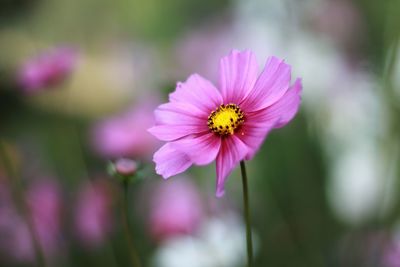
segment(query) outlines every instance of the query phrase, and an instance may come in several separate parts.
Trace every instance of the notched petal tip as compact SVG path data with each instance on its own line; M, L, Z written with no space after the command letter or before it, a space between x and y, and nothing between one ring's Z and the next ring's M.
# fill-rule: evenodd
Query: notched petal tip
M164 172L161 168L157 167L157 163L156 165L156 169L155 167L156 174L160 175L162 178L166 180L173 176L174 175L169 175L164 173ZM153 160L154 162L154 159Z
M275 63L279 64L283 63L287 65L289 65L285 63L285 59L280 58L276 56L269 56L267 59L266 64L271 63Z
M268 108L268 112L270 117L275 117L279 118L274 128L280 128L284 126L290 122L294 118L298 111L300 106L301 100L301 94L302 88L301 79L298 78L283 97L275 104Z
M230 55L241 54L255 54L252 52L253 51L247 48L242 50L234 48L235 49L231 49L228 55L224 57L229 57Z
M194 74L189 75L186 80L182 81L178 81L176 84L176 89L179 89L187 83L199 76L202 77L198 74L196 73L192 73ZM172 94L175 92L170 93Z
M303 89L302 78L297 78L294 83L292 87L294 88L291 90L294 90L298 93L300 94L301 93Z
M245 99L242 104L243 109L249 112L261 110L273 104L279 100L286 92L290 88L291 74L291 66L285 63L285 61L275 56L270 56L267 60L264 69L258 78L254 86Z
M230 57L234 56L241 53L243 51L241 51L237 49L231 49L228 55L225 56L220 59L226 59Z
M191 105L197 109L208 114L214 107L222 101L222 97L220 93L216 87L208 80L196 73L189 76L186 81L182 82L178 82L175 91L169 94L169 102L178 102L187 103Z
M216 197L219 198L223 197L225 194L225 189L223 188L217 188L216 191Z
M280 71L285 71L289 73L291 77L292 66L290 64L286 63L286 61L285 59L274 56L270 56L267 60L264 68L271 67L271 69L274 69L276 66L276 69L280 69Z
M295 96L296 94L297 98L297 110L299 107L302 99L302 95L301 94L303 89L302 80L301 78L297 78L293 84L290 88L289 91L292 91Z
M232 49L228 55L224 56L220 59L220 64L226 64L235 62L236 59L242 60L249 59L249 58L253 59L255 64L257 63L256 60L255 54L249 49L240 50L236 49Z

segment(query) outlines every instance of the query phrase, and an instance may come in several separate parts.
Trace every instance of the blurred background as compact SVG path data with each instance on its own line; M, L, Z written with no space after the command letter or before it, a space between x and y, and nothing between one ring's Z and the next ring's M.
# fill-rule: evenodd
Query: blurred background
M364 266L400 267L400 110L399 1L349 0L223 0L219 1L151 0L0 0L0 266L106 266L111 267L132 266L132 251L124 222L127 216L134 245L144 266L165 267L245 267L245 239L242 209L241 181L238 170L228 179L226 195L221 199L215 198L215 166L195 167L184 175L165 181L155 174L151 156L161 144L145 131L153 124L153 108L167 100L168 93L174 90L176 81L183 81L194 71L216 83L219 58L234 48L254 50L261 68L270 54L280 57L293 66L293 77L303 77L303 101L299 114L287 127L272 132L255 158L247 164L249 179L256 266ZM118 175L110 175L107 169L120 174L137 174L127 193L127 207L122 207L124 192Z

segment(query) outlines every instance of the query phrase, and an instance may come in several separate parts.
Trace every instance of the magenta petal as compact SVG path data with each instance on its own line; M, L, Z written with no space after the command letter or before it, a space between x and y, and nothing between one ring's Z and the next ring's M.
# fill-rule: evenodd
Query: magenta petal
M248 148L239 138L234 135L226 138L222 140L221 148L216 160L217 182L216 196L221 198L224 194L224 185L227 178L232 171L246 155L248 152Z
M300 79L297 79L293 86L286 92L284 96L275 103L267 108L251 113L247 113L246 117L247 119L238 136L249 148L249 152L244 159L250 160L258 150L270 131L274 128L280 128L287 124L294 116L297 112L301 100L300 95L302 87Z
M258 71L258 65L256 59L254 55L251 51L245 51L241 52L234 49L228 56L224 57L220 60L219 73L220 77L219 82L219 86L225 103L240 103L253 87L257 79Z
M298 110L301 100L300 94L302 89L301 79L297 79L295 82L281 99L263 111L260 117L261 120L270 121L277 121L274 128L279 128L284 126L293 119Z
M154 136L160 140L165 141L173 141L192 134L202 132L202 130L195 126L185 125L180 125L176 126L172 125L158 125L148 129L149 132Z
M270 131L274 128L276 124L278 119L272 120L265 119L260 113L248 114L246 119L248 119L237 136L245 143L249 150L244 160L250 160L255 154L259 149L265 139Z
M280 118L276 126L274 127L279 128L284 126L291 121L296 114L299 108L301 102L301 98L300 94L302 90L302 84L301 79L297 79L286 94L277 102L268 108L268 112L271 114L276 114L276 115L280 114Z
M220 149L221 145L221 138L214 135L214 133L207 133L195 138L186 138L176 141L172 143L173 147L182 152L186 154L190 158L192 162L198 165L206 165L213 161L216 157Z
M184 83L180 82L178 83L175 91L169 95L170 102L176 102L189 103L199 109L208 114L218 106L222 103L222 96L212 83L204 78L197 74L192 74Z
M156 121L156 125L148 130L149 132L159 139L165 141L171 141L190 135L199 133L204 132L209 130L206 122L208 114L202 114L202 112L195 107L184 103L173 102L161 105L156 109L155 113Z
M272 105L265 109L247 114L247 119L238 137L249 147L249 151L245 158L246 160L250 160L258 150L270 131L274 128L280 128L287 124L294 116L297 112L301 100L300 95L302 87L300 79L297 79L293 86L290 88L282 98Z
M156 120L156 124L185 125L202 124L206 126L206 124L204 124L204 120L207 120L209 113L206 113L189 104L181 102L171 102L158 106L154 113Z
M192 164L188 156L183 153L178 151L171 146L171 143L167 143L158 150L154 155L153 160L156 164L156 173L160 175L164 178L168 178L175 175L183 172L191 166Z
M247 112L256 111L267 107L271 105L280 99L285 93L288 89L290 85L291 75L291 67L282 60L275 57L270 57L267 61L266 65L263 71L255 84L253 89L251 90L246 98L240 106Z

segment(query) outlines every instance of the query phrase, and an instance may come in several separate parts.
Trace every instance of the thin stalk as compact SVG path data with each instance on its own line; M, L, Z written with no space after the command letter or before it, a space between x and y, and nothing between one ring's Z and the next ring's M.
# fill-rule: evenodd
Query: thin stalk
M249 200L247 176L245 164L244 160L240 162L243 188L243 198L244 212L244 216L246 227L246 237L247 251L247 255L248 267L252 267L253 265L253 252L252 239L251 226L251 222L249 206Z
M124 226L124 230L127 241L129 248L131 264L136 267L140 267L142 266L140 260L139 255L135 247L133 240L133 234L130 226L128 214L129 214L128 209L129 208L128 201L128 183L124 181L123 186L123 198L121 202L122 209L121 211L123 224Z
M41 246L38 239L37 233L35 229L33 219L23 194L20 178L17 172L13 167L4 144L0 140L0 157L4 168L9 179L13 180L11 183L13 192L13 196L17 206L21 213L25 222L26 222L33 246L37 262L37 266L41 267L45 267L47 266L44 254Z

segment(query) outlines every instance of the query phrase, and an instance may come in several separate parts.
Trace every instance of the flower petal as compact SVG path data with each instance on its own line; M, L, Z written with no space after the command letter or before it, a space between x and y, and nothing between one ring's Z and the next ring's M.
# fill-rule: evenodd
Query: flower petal
M174 102L160 105L155 111L156 125L148 130L149 132L159 139L165 141L171 141L176 140L189 135L205 132L209 130L207 124L207 118L208 114L204 114L195 107L184 103Z
M216 157L220 149L221 145L221 138L217 136L213 133L208 133L199 136L195 138L190 137L179 140L172 143L172 146L178 150L184 153L189 157L192 162L198 165L206 165L212 162Z
M165 179L175 175L183 172L190 167L192 163L187 155L175 149L171 145L171 143L167 143L158 150L154 155L153 160L156 164L156 173L160 175Z
M221 198L224 194L224 185L227 178L232 171L240 161L244 159L244 158L248 152L248 148L239 138L233 135L222 140L221 148L219 153L217 157L216 165L217 179L217 183L216 196Z
M267 108L254 112L246 114L246 121L241 130L237 136L249 147L249 151L245 158L246 160L250 160L255 154L262 144L269 132L274 128L280 128L287 124L294 116L297 112L301 101L300 94L302 89L301 80L297 79L284 96L275 103Z
M280 100L274 104L267 108L267 119L270 118L272 119L273 117L278 118L278 121L274 128L279 128L284 126L293 119L297 112L301 102L301 98L300 94L302 90L302 84L301 79L297 78L295 82Z
M151 134L157 138L162 141L173 141L194 134L203 132L203 130L199 129L199 127L192 125L158 125L148 129L148 130Z
M257 113L255 114L250 114L246 117L247 119L241 130L237 136L242 142L246 144L249 149L248 153L246 155L245 160L250 160L255 154L259 149L265 139L270 131L274 128L277 122L277 119L273 120L263 120L262 116Z
M249 112L256 111L267 107L271 105L280 99L285 93L288 89L290 85L291 75L291 67L282 60L275 57L270 57L267 61L265 68L256 82L253 89L252 89L244 100L240 105L244 111Z
M251 51L245 51L241 52L237 50L233 50L229 55L224 57L220 60L219 73L220 77L219 82L219 87L221 91L223 99L225 104L232 103L237 104L241 102L250 91L253 87L257 79L258 71L258 65L256 59L254 55Z
M222 96L212 83L204 78L197 74L192 74L184 83L180 82L178 83L175 91L169 95L170 102L179 102L188 103L192 105L202 111L208 114L222 103Z
M154 113L155 114L156 124L183 125L204 124L207 128L207 120L209 113L206 113L187 103L179 102L168 102L157 107Z

